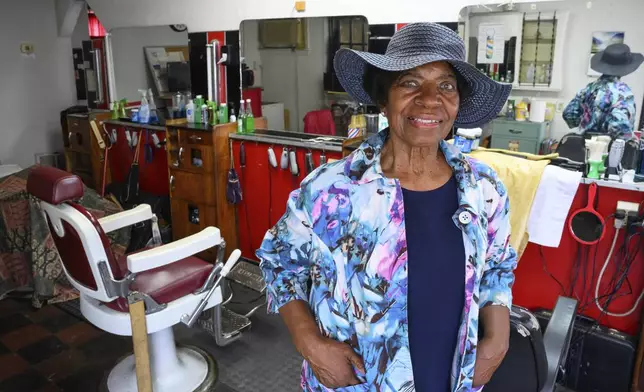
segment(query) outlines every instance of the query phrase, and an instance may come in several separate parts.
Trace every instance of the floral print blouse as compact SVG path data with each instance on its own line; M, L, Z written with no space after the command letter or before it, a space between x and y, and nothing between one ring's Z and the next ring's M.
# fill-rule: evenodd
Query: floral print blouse
M308 301L321 332L326 336L350 344L363 359L366 369L365 384L335 390L348 391L414 392L414 385L409 346L407 310L407 251L402 190L398 181L384 176L380 163L380 152L388 137L388 128L368 140L348 157L319 167L303 181L300 188L291 193L285 214L266 235L257 254L266 281L269 312L277 312L282 305L294 300ZM451 145L441 141L441 148L457 179L459 208L453 215L453 223L462 230L465 249L465 304L452 366L452 392L474 391L472 385L478 338L479 309L488 305L511 306L511 292L517 260L515 251L510 245L509 203L505 187L489 167L462 154ZM302 368L302 391L332 391L318 382L306 361ZM427 311L432 311L431 302L441 298L427 299ZM435 322L441 322L438 313Z
M619 77L603 75L594 82L589 84L577 94L564 110L563 117L570 128L579 127L580 131L598 132L608 134L615 137L629 138L634 128L636 109L635 97L632 91Z

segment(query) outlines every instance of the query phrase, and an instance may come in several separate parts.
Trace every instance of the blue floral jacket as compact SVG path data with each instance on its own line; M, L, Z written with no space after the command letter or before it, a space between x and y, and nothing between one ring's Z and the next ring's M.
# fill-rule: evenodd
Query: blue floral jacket
M380 163L380 153L389 132L384 130L367 141L351 155L341 160L319 167L302 182L301 188L291 193L285 214L267 234L257 254L267 285L269 311L276 312L283 304L299 299L309 303L321 331L324 335L349 344L362 356L367 370L364 384L336 390L345 391L414 392L414 385L409 346L407 310L407 260L403 194L398 181L384 177ZM492 304L510 307L516 262L516 254L509 244L509 205L505 187L489 167L463 155L451 145L441 142L441 148L457 179L459 207L453 216L454 224L461 228L465 247L466 283L465 303L459 337L452 368L452 392L473 391L472 385L478 338L479 308ZM318 382L306 361L302 369L302 387L304 391L331 391ZM427 308L431 312L431 302L441 298L427 299Z
M602 75L599 79L588 85L577 94L564 110L563 117L570 128L579 127L580 131L599 132L609 134L616 137L629 138L634 128L636 109L635 97L632 91L619 77Z

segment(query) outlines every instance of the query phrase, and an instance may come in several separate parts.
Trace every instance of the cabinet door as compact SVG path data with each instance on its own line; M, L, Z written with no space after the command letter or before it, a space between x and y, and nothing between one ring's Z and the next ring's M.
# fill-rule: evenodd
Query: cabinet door
M170 170L170 194L172 198L187 200L198 204L213 205L215 202L215 190L214 177L200 174L192 173L181 170L173 170Z
M209 226L215 226L216 210L214 206L199 204L179 199L171 199L172 224L173 240L175 241L197 233ZM213 248L199 254L199 257L209 261L214 262L216 255L216 249Z
M499 149L503 149L511 151L523 152L527 153L536 154L538 153L538 144L536 140L532 139L525 139L505 137L492 136L491 148Z
M178 157L179 159L179 168L185 171L189 171L193 173L214 173L214 159L213 147L202 145L181 143L179 147Z
M69 147L68 149L72 151L90 153L91 151L91 144L88 119L70 116L68 119L68 135Z

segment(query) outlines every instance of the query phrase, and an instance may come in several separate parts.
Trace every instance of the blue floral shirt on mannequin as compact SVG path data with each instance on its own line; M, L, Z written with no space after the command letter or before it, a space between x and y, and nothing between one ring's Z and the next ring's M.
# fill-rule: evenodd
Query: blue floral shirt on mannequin
M257 254L267 285L269 311L276 312L284 304L297 299L308 302L321 331L325 336L350 344L363 359L367 371L364 384L334 390L342 391L414 392L414 384L409 344L407 305L408 269L403 192L398 181L384 177L380 163L381 150L388 136L388 130L382 130L345 159L319 167L303 181L301 188L291 193L285 214L267 234ZM451 392L477 391L472 386L478 339L479 308L490 305L511 306L511 288L517 263L516 253L510 245L509 203L505 187L489 167L462 154L451 145L441 142L441 149L454 174L458 190L458 208L452 216L453 223L462 231L465 253L464 264L465 300L451 372ZM319 383L306 361L302 369L302 391L332 391ZM438 299L427 299L427 307L431 310L431 302Z

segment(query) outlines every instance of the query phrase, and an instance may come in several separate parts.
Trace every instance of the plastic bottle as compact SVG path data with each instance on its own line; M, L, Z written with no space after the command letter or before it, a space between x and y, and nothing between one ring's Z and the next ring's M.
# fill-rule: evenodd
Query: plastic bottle
M159 122L156 104L154 100L152 89L150 89L152 88L148 89L148 99L150 116L149 121L151 123L157 123Z
M252 110L251 104L251 100L247 98L246 103L245 125L245 129L246 133L254 133L255 129L254 116Z
M208 107L206 104L202 104L201 107L201 123L204 124L209 124L210 119L209 119L208 115L209 115L208 111Z
M201 95L197 95L195 99L194 100L194 123L200 124L203 122L202 119L202 115L201 110L203 103L203 98Z
M227 123L229 120L227 103L221 103L218 113L219 119L218 117L218 122L221 124Z
M244 100L241 100L240 103L239 111L239 115L237 118L237 133L245 133L245 111L244 104L245 104Z
M192 99L190 99L188 104L186 106L186 115L188 123L195 123L195 117L194 115L195 105Z
M139 123L147 124L150 120L150 109L148 101L146 97L147 93L147 90L139 90L142 96L141 100L141 104L139 110Z

